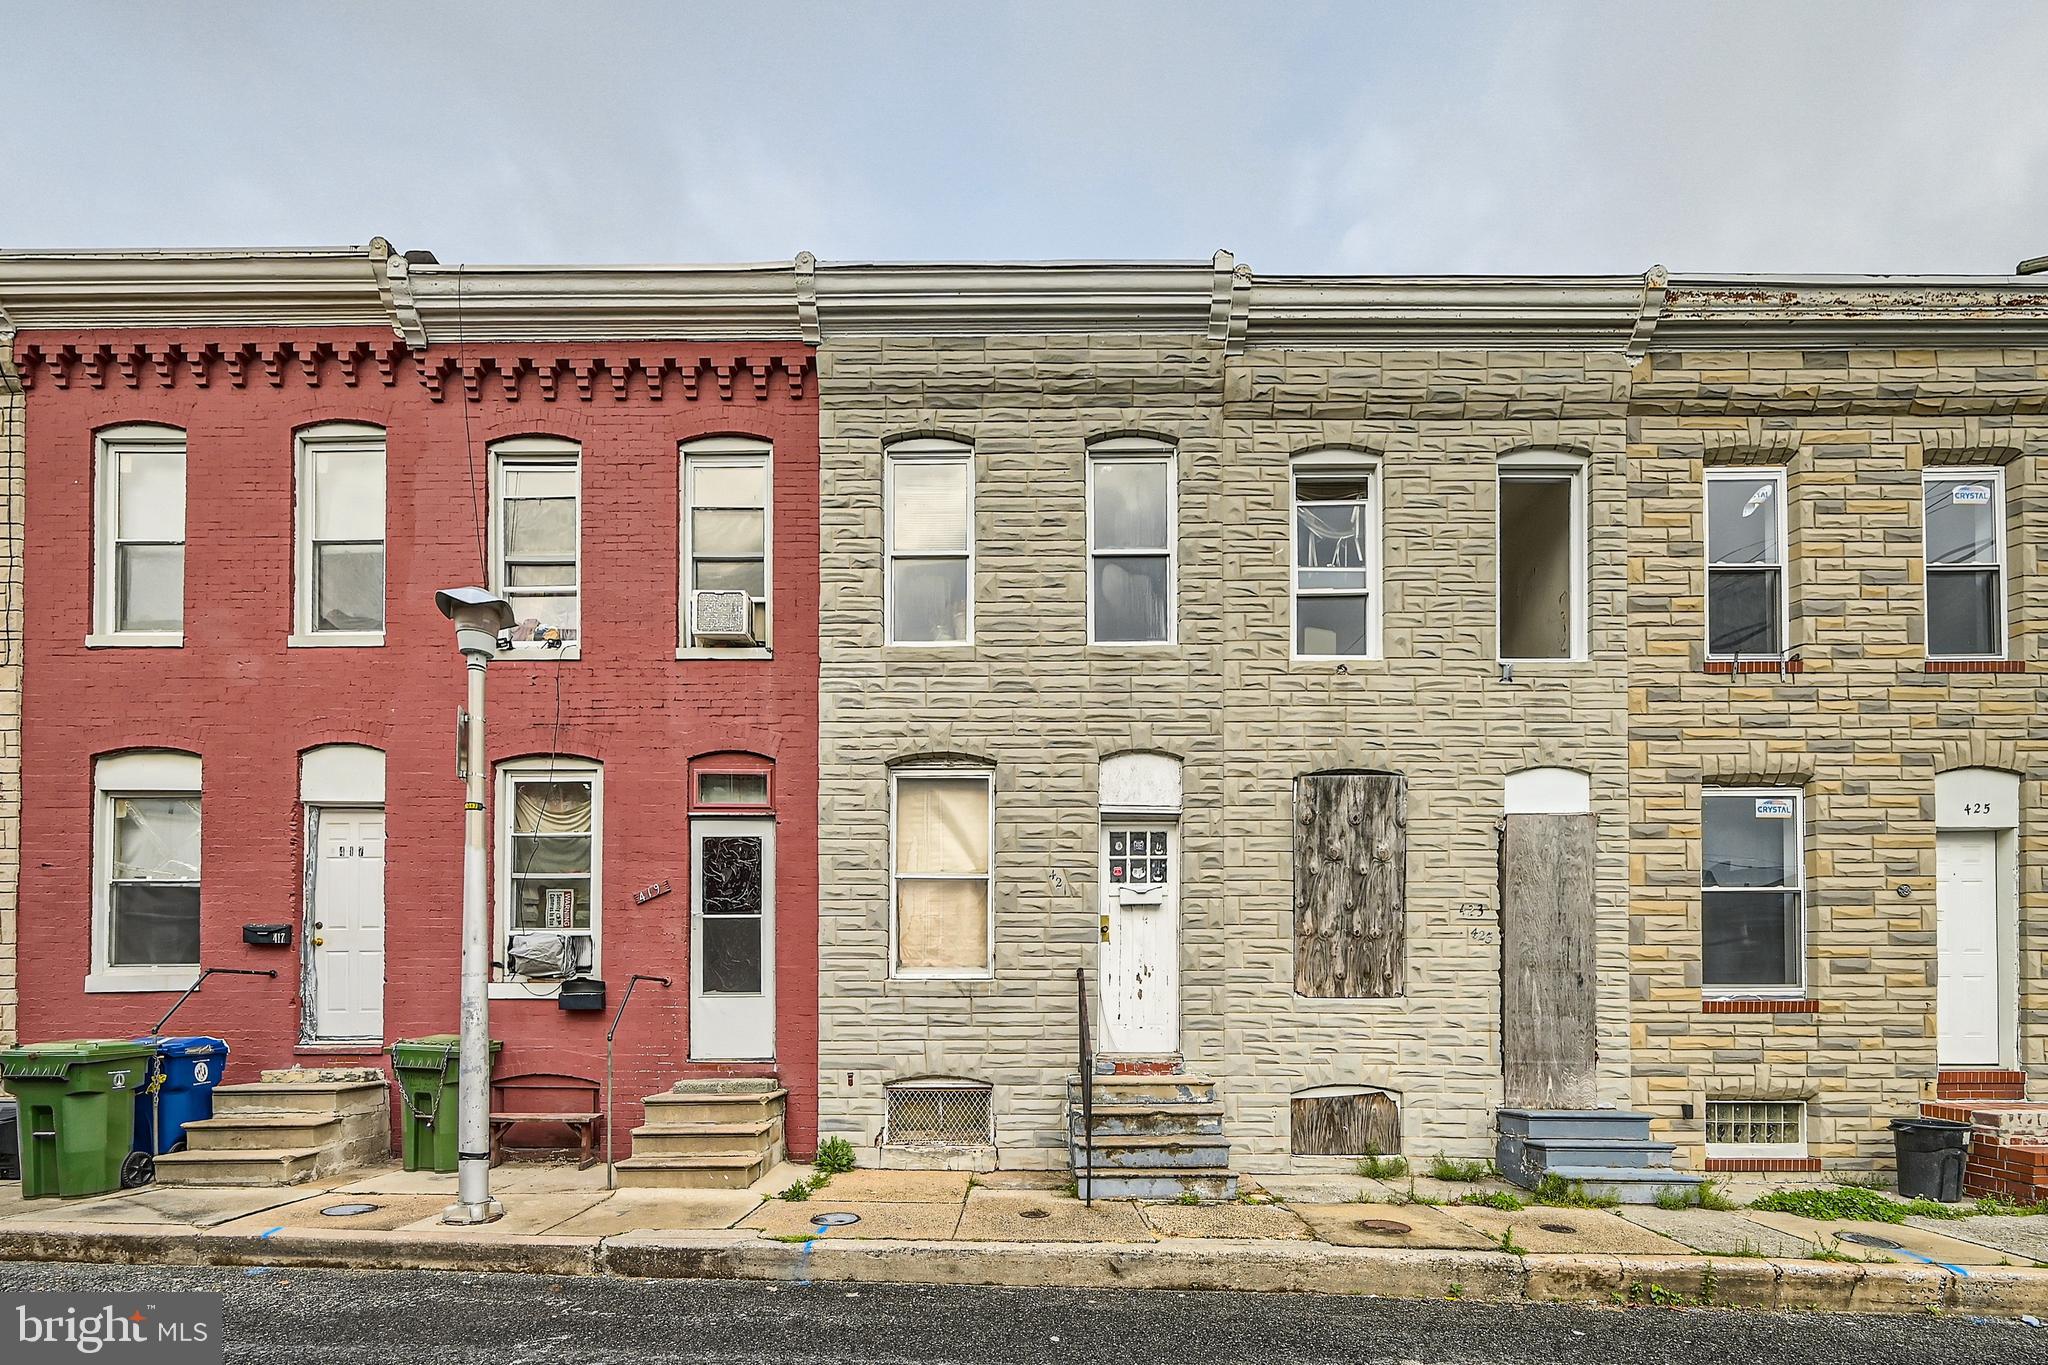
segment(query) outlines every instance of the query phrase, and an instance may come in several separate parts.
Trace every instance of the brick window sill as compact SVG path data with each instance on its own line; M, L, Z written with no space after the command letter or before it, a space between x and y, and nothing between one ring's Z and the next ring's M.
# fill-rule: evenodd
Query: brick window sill
M1820 1159L1812 1157L1710 1157L1705 1158L1704 1166L1707 1173L1817 1173L1823 1168Z
M1814 1015L1820 1013L1820 1001L1808 998L1766 999L1748 998L1703 998L1700 1005L1702 1014L1735 1015L1765 1015L1792 1014Z
M1803 659L1792 657L1781 661L1774 659L1707 660L1700 666L1706 674L1718 676L1747 675L1798 675L1805 671Z
M1927 660L1922 665L1923 671L1930 674L2024 674L2029 671L2026 662L2018 660Z

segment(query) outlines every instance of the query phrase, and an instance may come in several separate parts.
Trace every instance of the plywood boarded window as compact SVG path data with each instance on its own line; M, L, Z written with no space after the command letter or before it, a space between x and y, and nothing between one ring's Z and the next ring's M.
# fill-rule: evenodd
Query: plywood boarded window
M1297 778L1295 793L1294 888L1295 989L1300 995L1316 997L1383 998L1401 995L1405 985L1405 854L1406 786L1403 775L1380 772L1329 772Z
M1396 1154L1401 1151L1398 1104L1394 1097L1382 1091L1363 1088L1326 1090L1294 1095L1290 1101L1290 1152L1295 1155L1367 1156Z

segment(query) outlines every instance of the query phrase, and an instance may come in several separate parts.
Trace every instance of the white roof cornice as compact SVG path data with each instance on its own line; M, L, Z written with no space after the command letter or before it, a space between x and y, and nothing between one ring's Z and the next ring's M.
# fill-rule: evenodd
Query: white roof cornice
M820 328L827 343L836 337L1022 334L1210 333L1219 263L1120 263L1098 262L878 264L826 262L817 267L816 286Z
M394 301L400 308L400 332L415 344L445 347L462 340L475 344L536 341L803 340L798 307L798 269L792 262L725 265L448 265L400 261L393 261Z
M82 330L100 328L194 328L236 326L391 326L383 279L389 244L377 238L366 246L269 250L93 251L0 250L0 310L17 330Z
M1248 343L1251 347L1462 348L1523 348L1624 349L1641 316L1645 283L1643 276L1589 277L1371 277L1289 276L1254 278L1250 289Z

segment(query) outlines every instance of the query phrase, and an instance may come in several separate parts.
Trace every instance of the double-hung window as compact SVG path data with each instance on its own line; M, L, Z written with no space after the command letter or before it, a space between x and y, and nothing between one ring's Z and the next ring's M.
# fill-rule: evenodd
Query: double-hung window
M1995 659L2004 657L2006 628L2003 471L1992 469L1930 471L1925 475L1923 493L1927 651L1929 658Z
M969 448L950 441L917 438L890 445L885 462L888 643L915 645L966 645L973 640L973 461Z
M1708 789L1702 797L1702 983L1706 991L1728 993L1797 994L1804 981L1803 801L1797 789Z
M1173 448L1150 440L1120 440L1098 444L1090 450L1087 463L1088 530L1090 554L1090 642L1101 644L1169 644L1175 639L1175 468Z
M385 438L381 429L335 423L306 430L298 437L297 582L294 645L381 645L385 626L386 554Z
M683 642L686 649L706 644L694 638L690 600L700 591L740 591L746 593L752 609L751 634L758 646L766 647L771 639L771 449L767 442L730 436L693 441L682 447L683 523Z
M201 759L191 754L162 751L139 751L103 757L95 764L95 856L93 948L89 991L181 989L192 982L200 961L201 831Z
M1296 459L1292 472L1293 506L1292 571L1294 656L1301 658L1367 658L1378 654L1380 557L1377 470L1346 458L1310 454Z
M585 760L523 760L500 768L498 850L501 939L512 974L534 977L596 970L601 919L602 770ZM554 951L566 947L558 964Z
M185 568L187 443L184 431L161 426L126 426L105 431L98 440L98 476L95 615L92 643L131 645L176 645L182 643Z
M528 653L556 647L573 655L580 639L580 449L572 442L551 438L527 437L503 441L492 447L494 506L492 537L496 584L515 618L511 634L515 651Z
M894 773L892 780L892 929L894 974L901 976L984 977L992 968L991 919L992 773L973 769L934 769Z
M1508 662L1568 660L1585 655L1584 464L1560 462L1560 457L1533 455L1504 458L1498 476L1497 578L1498 657Z
M1714 658L1784 655L1787 617L1785 479L1783 471L1716 471L1709 471L1706 482L1708 654Z

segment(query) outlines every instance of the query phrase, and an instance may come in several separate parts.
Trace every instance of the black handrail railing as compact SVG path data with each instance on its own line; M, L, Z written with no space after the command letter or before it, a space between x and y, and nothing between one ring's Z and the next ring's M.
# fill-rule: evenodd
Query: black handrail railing
M164 1014L155 1027L154 1034L159 1036L170 1020L193 994L197 993L209 976L224 974L262 976L275 979L279 973L270 969L234 969L214 967L202 967L196 979Z
M615 1189L615 1165L613 1153L614 1065L614 1040L636 987L642 981L655 982L665 989L672 987L672 980L667 976L635 973L629 979L622 999L608 1030L606 1038L606 1056L602 1122L604 1126L604 1138L606 1169L606 1189Z
M1093 1135L1092 1108L1094 1081L1085 967L1076 967L1079 1080L1082 1109L1082 1132L1076 1144L1076 1176L1085 1205L1092 1207Z

